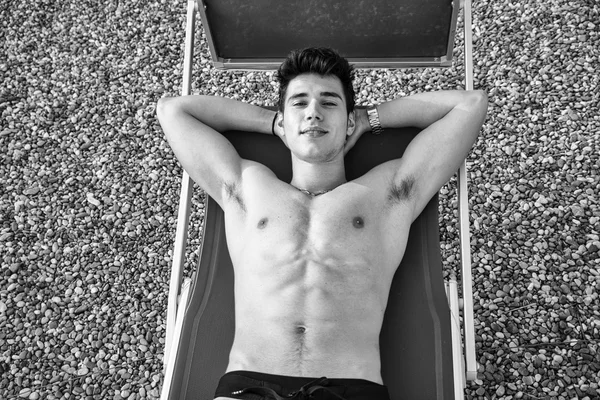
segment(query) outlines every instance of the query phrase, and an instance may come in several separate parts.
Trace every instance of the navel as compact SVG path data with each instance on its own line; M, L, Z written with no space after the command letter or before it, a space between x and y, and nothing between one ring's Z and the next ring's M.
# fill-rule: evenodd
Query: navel
M302 325L298 326L297 326L295 330L296 334L300 335L304 335L302 334L306 333L307 328L304 326L300 326Z
M267 226L268 222L268 218L264 217L266 218L263 218L258 222L257 227L259 229L263 229Z
M358 229L362 229L364 226L364 221L362 217L358 216L357 216L353 218L352 223L353 221L353 226Z

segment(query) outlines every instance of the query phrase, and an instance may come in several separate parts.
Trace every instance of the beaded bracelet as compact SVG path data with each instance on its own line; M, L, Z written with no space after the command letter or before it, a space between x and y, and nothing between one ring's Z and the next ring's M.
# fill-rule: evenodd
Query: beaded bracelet
M275 124L277 117L277 112L276 112L273 119L272 124L272 134L275 135L276 135L275 132Z

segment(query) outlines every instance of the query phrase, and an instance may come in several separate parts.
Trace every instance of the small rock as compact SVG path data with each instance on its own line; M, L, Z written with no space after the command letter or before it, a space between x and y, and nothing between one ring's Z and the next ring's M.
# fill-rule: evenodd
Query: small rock
M8 268L12 273L16 273L20 268L22 265L22 263L12 263Z
M28 195L35 195L39 193L40 189L38 186L34 186L24 190L23 193L23 194Z
M585 212L581 206L575 205L573 205L570 207L572 212L575 217L581 217L585 216Z
M517 325L512 322L508 322L507 325L506 329L507 329L509 333L514 334L518 333L519 329L518 329Z
M91 193L87 193L86 198L89 203L97 207L98 207L102 204L101 203L99 200L95 199L93 194Z
M563 363L563 357L559 355L555 355L553 358L553 362L555 365L559 365Z
M77 315L82 313L88 310L90 306L90 305L86 303L87 304L83 304L74 310L74 314Z
M504 396L505 392L505 389L503 385L501 385L497 388L496 393L496 395L502 397L500 396Z

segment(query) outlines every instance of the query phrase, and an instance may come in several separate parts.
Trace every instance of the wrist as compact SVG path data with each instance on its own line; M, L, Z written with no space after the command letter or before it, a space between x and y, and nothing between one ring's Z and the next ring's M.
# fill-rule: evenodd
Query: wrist
M356 115L357 125L356 132L362 135L363 134L370 131L371 129L368 118L368 116L366 108L359 108L361 109L357 109L357 117Z
M372 106L368 106L366 110L367 112L369 126L372 133L377 135L382 133L383 131L380 120L377 106L373 105Z
M275 127L277 116L277 112L275 112L275 113L272 120L271 127L271 133L272 135L276 135L275 131Z
M265 108L261 108L260 121L260 126L261 128L257 131L264 134L273 135L277 128L276 124L276 120L277 112L273 110Z

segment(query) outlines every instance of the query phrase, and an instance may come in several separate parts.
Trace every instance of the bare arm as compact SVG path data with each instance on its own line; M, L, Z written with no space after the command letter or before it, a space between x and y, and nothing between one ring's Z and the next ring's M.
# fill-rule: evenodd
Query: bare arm
M403 127L412 126L424 129L410 143L398 165L394 182L399 185L408 179L414 182L412 196L414 207L414 219L418 216L429 200L450 178L458 169L476 140L487 112L487 97L483 91L461 91L457 90L422 93L384 103L377 106L382 127ZM365 110L360 110L357 118L362 121L356 124L364 131L370 130Z
M378 107L381 122L383 127L400 127L411 126L423 129L427 128L436 122L446 117L449 113L458 109L462 109L468 112L474 112L481 111L482 123L486 109L477 109L478 107L473 108L475 102L486 99L486 95L481 91L476 91L451 90L443 91L421 93L380 104Z
M275 112L245 103L221 97L201 96L184 96L160 99L157 106L157 115L167 139L177 158L192 179L222 206L226 188L238 188L245 161L241 159L232 144L218 132L229 130L243 130L271 134L271 125Z

